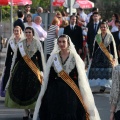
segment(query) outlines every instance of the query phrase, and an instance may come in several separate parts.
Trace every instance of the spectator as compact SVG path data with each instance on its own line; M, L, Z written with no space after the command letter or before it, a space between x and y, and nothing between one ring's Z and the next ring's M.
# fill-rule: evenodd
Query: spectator
M36 23L32 22L32 15L31 14L27 14L26 17L26 22L24 24L25 28L28 27L34 27L34 24Z
M62 15L60 11L56 11L56 15L55 18L56 16L59 20L60 21L59 26L62 24L62 19L63 21Z
M33 22L32 21L32 15L31 14L27 14L26 18L26 22L24 24L25 28L28 27L32 27L33 28L35 33L35 36L38 40L39 38L38 32L37 34L35 27L34 29L35 23Z
M33 14L32 18L33 22L36 16L40 16L41 13L43 13L43 8L42 7L38 7L37 9L37 13Z
M62 35L64 32L64 28L68 26L69 24L70 23L66 20L63 20L63 21L58 32L58 36Z
M36 16L34 20L34 24L35 23L33 27L35 30L35 32L37 32L38 37L43 47L44 50L44 41L47 37L47 33L40 25L42 22L42 18L40 16Z
M82 8L78 8L77 11L77 15L81 16L80 17L80 19L81 17L86 24L87 18L87 14L85 14L84 10Z
M97 34L100 24L100 16L98 12L94 12L93 15L93 22L89 23L88 28L87 37L87 41L89 52L90 59L92 57L93 47L94 40L95 38L96 33Z
M82 52L83 45L83 41L82 28L76 24L76 16L72 15L71 17L70 15L70 25L68 25L68 26L64 28L64 34L68 35L68 37L69 35L72 41L75 46L76 50L79 54L79 56Z
M27 22L26 18L27 16L27 14L31 14L30 9L31 11L31 7L28 3L27 5L25 5L24 18L24 22Z
M58 25L60 21L59 20L57 17L55 17L52 22L52 23L49 28L47 32L47 36L46 43L47 41L46 47L47 53L47 57L48 59L54 47L54 44L55 40L58 36L59 26Z
M15 27L16 26L20 26L23 32L25 28L23 21L24 17L24 16L23 12L20 10L18 10L17 13L18 19L15 21L13 26Z
M117 13L115 13L112 15L112 18L111 22L108 23L108 26L114 27L115 25L115 20L119 20L119 17Z
M118 52L120 45L120 22L119 20L118 31L112 33L116 44L117 53ZM120 55L118 53L119 58L118 61L120 65Z
M87 21L85 22L89 23L90 18L91 14L92 16L94 12L99 12L99 9L95 7L92 9L92 13L91 11L87 16Z
M118 19L115 20L115 24L112 28L111 31L112 33L118 31L119 21Z

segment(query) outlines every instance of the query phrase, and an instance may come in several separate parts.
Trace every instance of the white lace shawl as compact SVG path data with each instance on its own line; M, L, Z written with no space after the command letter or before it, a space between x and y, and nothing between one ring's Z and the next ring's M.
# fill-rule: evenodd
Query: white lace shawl
M79 86L82 96L84 103L85 104L90 115L90 120L101 120L99 114L95 105L94 99L92 93L92 92L89 85L85 70L85 67L83 62L77 53L72 53L72 51L70 51L73 55L74 56L77 69L78 73L78 82ZM49 73L50 73L50 69L52 65L54 58L56 54L57 53L53 54L52 54L48 60L44 74L44 81L41 87L41 91L38 98L35 109L34 113L33 120L38 120L38 116L40 107L41 105L42 99L47 88Z

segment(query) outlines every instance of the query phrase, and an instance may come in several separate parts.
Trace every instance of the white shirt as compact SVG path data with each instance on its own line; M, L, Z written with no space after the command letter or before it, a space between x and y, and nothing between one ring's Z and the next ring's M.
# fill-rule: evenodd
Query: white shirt
M83 13L85 12L83 10L80 14L80 16L86 23L87 21L87 14Z
M90 18L93 13L92 11L91 14L90 12L87 16L87 18L86 22L89 23Z
M38 34L38 35L40 39L40 41L44 41L47 37L47 33L40 25L34 24L34 28Z
M118 27L117 26L113 26L111 30L111 32L115 32L118 31Z
M70 23L70 26L71 30L74 29L75 25L71 25Z

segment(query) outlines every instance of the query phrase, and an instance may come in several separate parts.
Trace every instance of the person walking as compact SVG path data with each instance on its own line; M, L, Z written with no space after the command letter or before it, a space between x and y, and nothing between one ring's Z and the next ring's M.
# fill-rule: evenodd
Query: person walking
M91 58L92 57L93 49L93 45L95 38L96 35L98 31L100 24L100 16L98 12L94 12L92 16L93 16L93 22L90 22L88 26L87 38L87 42L89 51L89 57Z
M118 62L117 59L118 58L117 55L116 47L114 39L107 25L107 22L103 21L100 25L100 29L97 35L96 35L93 47L93 52L91 60L92 62L89 70L87 71L89 72L88 76L90 85L94 93L94 88L101 92L104 92L107 87L109 91L110 90L112 83L112 70L113 68L117 63Z
M55 45L51 55L48 60L47 65L44 76L44 80L43 85L36 104L33 120L39 120L37 119L44 120L100 120L100 117L95 105L94 99L87 79L83 62L77 53L73 44L69 36L63 34L63 35L59 36L55 43Z
M83 43L83 39L82 30L80 26L76 25L76 17L77 16L74 15L70 16L70 24L66 27L64 29L64 34L68 35L68 37L69 35L72 41L75 46L75 48L79 55L82 53Z
M17 47L18 42L22 39L24 39L24 35L22 31L21 27L17 26L15 26L13 30L13 34L8 41L7 50L6 56L5 65L1 78L2 82L1 81L0 91L0 95L1 97L5 97L5 88L10 75L10 70L12 62L12 59L15 51L18 46Z
M18 19L14 22L13 26L15 27L16 26L20 26L23 32L25 28L23 21L24 17L24 16L23 12L20 10L18 10L17 13Z
M24 109L25 112L24 113L23 120L29 120L29 114L31 118L33 117L33 113L36 102L37 99L41 88L41 85L43 81L43 73L45 65L44 57L42 49L42 46L39 40L34 39L34 29L30 27L26 27L25 30L26 39L22 40L18 45L18 50L17 48L16 52L13 57L13 61L12 63L10 77L8 82L6 88L5 105L6 107L13 108Z

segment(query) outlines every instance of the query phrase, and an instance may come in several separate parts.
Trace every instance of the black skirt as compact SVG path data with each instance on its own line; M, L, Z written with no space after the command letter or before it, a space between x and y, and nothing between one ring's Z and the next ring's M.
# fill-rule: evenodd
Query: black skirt
M120 120L120 110L118 111L114 114L115 118L115 120Z
M59 77L58 76L56 72L55 73L53 66L50 71L49 80L48 84L47 89L42 100L42 103L40 108L39 113L40 120L86 120L86 113L81 103L76 95L72 89ZM74 68L69 75L73 79L77 86L78 86L77 72L76 68Z

